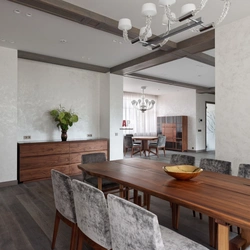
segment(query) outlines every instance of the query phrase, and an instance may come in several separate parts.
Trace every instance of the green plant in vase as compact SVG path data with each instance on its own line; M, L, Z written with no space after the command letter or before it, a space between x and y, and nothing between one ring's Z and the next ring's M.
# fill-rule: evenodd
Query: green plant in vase
M75 123L78 121L78 115L70 110L65 110L65 108L60 105L59 108L49 111L50 115L54 118L54 120L57 124L58 129L61 129L62 134L61 135L62 141L66 141L67 139L67 132L69 128L70 127Z

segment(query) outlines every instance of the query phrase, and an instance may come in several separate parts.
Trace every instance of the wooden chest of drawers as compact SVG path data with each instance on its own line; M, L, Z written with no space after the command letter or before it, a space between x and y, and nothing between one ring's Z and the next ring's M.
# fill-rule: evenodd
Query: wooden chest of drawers
M84 154L99 152L104 152L108 160L108 139L95 139L93 140L70 141L62 142L44 142L22 143L18 143L18 182L24 182L51 178L50 169L55 169L64 173L68 175L74 175L79 174L82 172L78 169L77 165L81 163L81 155Z

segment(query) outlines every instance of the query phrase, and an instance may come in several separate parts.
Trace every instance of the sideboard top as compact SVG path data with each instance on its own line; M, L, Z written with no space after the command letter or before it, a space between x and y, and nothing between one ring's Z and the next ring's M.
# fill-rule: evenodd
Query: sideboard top
M78 142L82 142L95 141L99 140L97 141L103 140L107 141L109 139L105 138L94 138L90 139L83 139L69 140L65 141L57 140L49 140L45 141L47 140L27 141L22 141L16 142L19 144L24 144L39 143L63 143Z

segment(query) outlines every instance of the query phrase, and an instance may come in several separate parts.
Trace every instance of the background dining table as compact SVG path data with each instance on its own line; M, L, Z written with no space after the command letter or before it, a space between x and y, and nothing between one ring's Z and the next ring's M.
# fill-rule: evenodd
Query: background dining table
M133 136L132 139L135 140L140 140L142 143L142 150L145 156L146 156L146 152L149 152L149 141L151 140L153 141L154 139L154 141L158 139L158 137L156 136Z
M172 203L177 210L179 206L183 206L207 215L215 220L218 224L218 250L229 250L229 229L230 225L241 227L241 235L247 242L243 249L250 244L250 180L234 176L219 174L219 173L204 171L194 179L187 181L179 181L167 175L162 168L164 163L150 160L134 158L103 162L104 163L80 164L78 167L83 171L98 178L99 187L101 190L102 178L106 178L116 182L126 187L130 187L135 189L168 201ZM174 227L178 218L174 217L172 219Z

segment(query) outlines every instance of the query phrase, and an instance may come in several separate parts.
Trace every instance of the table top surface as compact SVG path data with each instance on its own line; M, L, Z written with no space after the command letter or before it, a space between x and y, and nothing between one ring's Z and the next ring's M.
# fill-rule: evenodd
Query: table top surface
M162 168L165 165L170 165L165 163L144 159L133 158L107 162L87 164L80 164L78 167L89 174L97 177L106 178L124 185L147 193L163 199L189 208L233 225L249 229L250 227L250 180L244 178L211 172L205 171L195 178L188 181L182 181L176 180L165 173Z
M159 138L156 136L134 136L131 138L139 140L154 140Z

